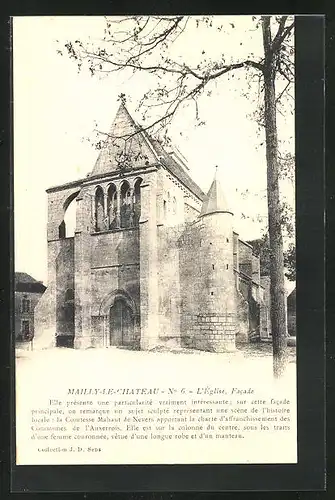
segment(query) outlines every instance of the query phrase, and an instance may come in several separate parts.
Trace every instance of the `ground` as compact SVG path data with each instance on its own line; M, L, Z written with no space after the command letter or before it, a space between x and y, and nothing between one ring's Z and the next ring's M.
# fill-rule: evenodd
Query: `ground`
M74 373L82 372L84 366L90 367L92 371L96 368L108 370L111 365L119 365L123 367L131 366L133 369L141 371L150 364L157 375L168 369L170 373L172 366L175 373L181 368L184 375L185 369L190 373L198 369L199 365L212 371L211 367L220 363L220 371L222 370L231 376L236 376L240 379L241 371L257 378L257 373L261 378L272 379L272 343L251 343L237 345L236 353L213 353L183 348L170 349L158 348L151 351L133 351L115 347L78 350L59 347L45 350L32 350L28 344L16 349L16 357L17 375L18 379L22 370L29 367L30 374L29 379L35 374L39 378L42 372L47 376L51 376L54 370L58 371L61 363L63 375L68 368L70 380ZM296 347L288 347L288 364L286 377L290 377L294 385L296 353ZM34 362L34 366L30 366L30 362Z
M186 349L142 351L127 350L114 347L101 349L93 348L84 350L64 348L57 348L42 350L30 350L16 349L16 421L18 464L142 463L161 463L162 452L166 463L240 463L295 463L296 457L296 368L294 347L289 349L289 360L285 374L280 380L274 381L270 343L257 345L239 346L235 353L213 353ZM287 397L291 414L290 432L250 432L247 442L243 440L225 440L224 447L220 440L202 440L198 448L190 441L184 442L177 454L172 442L150 441L150 447L140 440L128 443L109 441L100 455L52 453L38 453L38 442L32 441L31 423L33 412L55 407L54 404L71 405L81 400L92 399L95 407L99 408L99 400L109 400L111 405L122 403L124 398L149 399L147 395L137 396L138 392L131 392L124 396L114 390L144 391L143 395L157 388L173 401L187 398L187 408L192 404L190 400L221 398L220 394L234 394L233 410L240 411L241 405L264 400L271 406L277 409ZM136 402L136 411L141 411L141 406ZM44 445L55 446L54 442L49 441ZM171 408L178 408L178 403L173 402ZM96 390L100 391L97 396L90 395Z

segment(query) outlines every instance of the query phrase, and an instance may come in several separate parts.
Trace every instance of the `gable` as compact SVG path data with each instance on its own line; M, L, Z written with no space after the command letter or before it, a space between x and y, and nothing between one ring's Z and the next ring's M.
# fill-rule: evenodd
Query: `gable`
M129 165L133 168L142 168L149 165L154 165L158 163L158 159L152 148L139 128L132 118L123 104L121 104L115 118L110 130L109 135L103 145L96 163L90 176L102 175L117 171L121 168Z

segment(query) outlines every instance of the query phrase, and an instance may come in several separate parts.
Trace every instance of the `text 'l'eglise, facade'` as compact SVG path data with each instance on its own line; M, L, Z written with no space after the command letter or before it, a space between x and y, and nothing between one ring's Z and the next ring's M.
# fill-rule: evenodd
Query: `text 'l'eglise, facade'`
M48 189L48 287L35 309L35 344L43 346L64 345L79 348L111 346L122 346L137 349L150 349L161 346L171 347L178 346L218 352L234 350L236 342L269 336L269 307L267 279L261 278L259 257L254 254L252 246L241 240L233 230L233 215L226 202L218 180L214 179L207 195L193 182L181 154L166 152L160 143L138 127L122 102L118 111L108 138L91 173L85 179ZM64 215L71 202L76 204L76 224L74 237L67 237Z

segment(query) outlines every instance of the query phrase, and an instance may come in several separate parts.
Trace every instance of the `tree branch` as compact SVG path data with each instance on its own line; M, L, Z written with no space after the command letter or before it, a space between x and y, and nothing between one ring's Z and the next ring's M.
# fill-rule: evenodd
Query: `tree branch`
M294 22L293 22L285 28L285 24L287 20L288 16L282 16L277 33L272 43L272 49L271 47L272 53L273 53L277 52L280 47L285 39L289 34L292 30L294 26Z
M146 46L147 48L141 52L141 51L136 55L131 56L124 64L126 66L132 61L138 59L145 54L152 50L165 40L177 27L180 22L181 22L182 18L183 17L178 17L171 27L168 28L164 31L155 37L152 41L145 43L140 43L140 46Z

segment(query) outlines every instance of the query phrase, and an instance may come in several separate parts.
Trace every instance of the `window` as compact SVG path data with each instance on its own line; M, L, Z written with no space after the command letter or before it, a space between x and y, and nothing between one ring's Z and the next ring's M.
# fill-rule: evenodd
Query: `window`
M130 188L128 181L124 181L121 187L120 194L120 210L121 228L127 228L131 226L132 218L132 204Z
M167 204L166 200L163 200L163 212L164 220L166 220L167 214Z
M74 290L72 289L67 289L65 295L65 302L72 301L74 300Z
M66 230L65 221L63 220L59 226L59 239L63 239L66 238Z
M24 313L28 313L30 310L30 300L26 297L28 296L24 296L24 298L22 300L22 312Z
M228 266L229 267L227 263L226 265L226 269L228 270Z
M117 213L118 208L117 205L117 192L115 184L111 184L108 190L107 206L108 216L108 228L110 229L114 229L118 227L119 223Z
M95 198L95 226L96 231L102 231L104 228L104 194L102 189L100 186L96 189Z
M29 320L22 320L21 327L21 336L23 340L29 340L30 338L30 324Z

